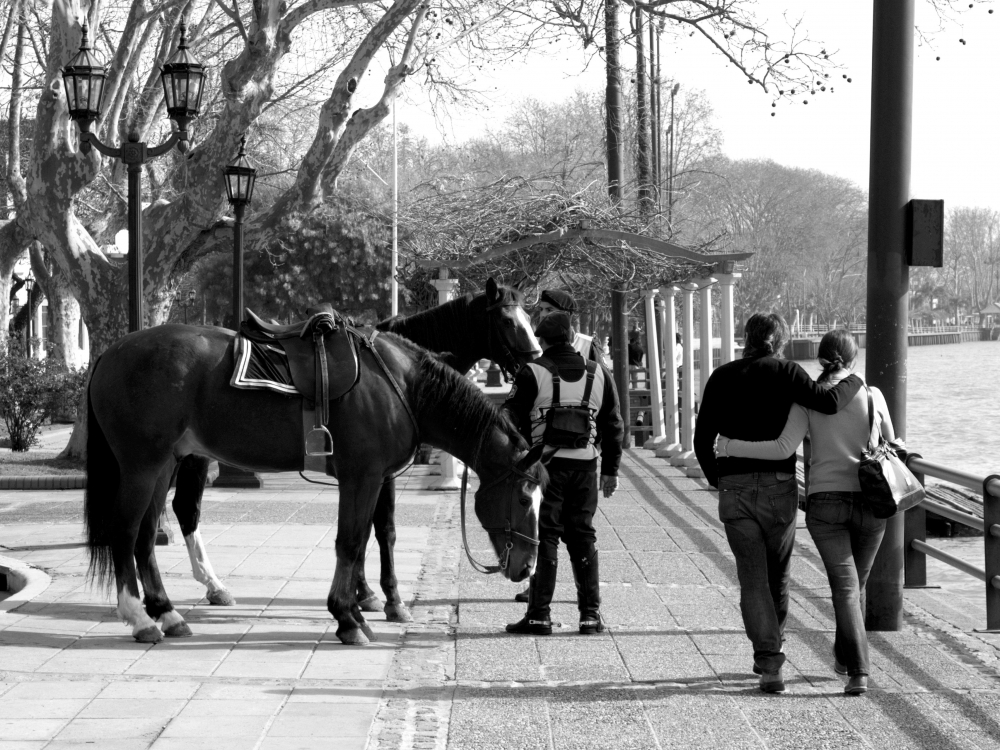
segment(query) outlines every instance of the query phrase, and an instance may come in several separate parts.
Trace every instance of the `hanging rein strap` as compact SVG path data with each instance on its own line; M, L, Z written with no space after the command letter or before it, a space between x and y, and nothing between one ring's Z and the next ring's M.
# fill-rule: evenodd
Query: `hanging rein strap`
M525 535L511 528L511 513L515 492L510 493L506 510L505 527L483 527L488 533L492 532L496 533L503 532L505 536L505 549L499 565L484 565L473 558L467 539L466 524L466 503L469 469L465 465L461 485L461 527L463 544L468 559L474 570L480 573L488 575L504 571L508 567L510 551L513 547L513 537L517 537L524 541L537 547L540 540ZM528 481L538 484L539 480L514 466L485 487L480 488L480 491L488 490L507 479L513 473Z

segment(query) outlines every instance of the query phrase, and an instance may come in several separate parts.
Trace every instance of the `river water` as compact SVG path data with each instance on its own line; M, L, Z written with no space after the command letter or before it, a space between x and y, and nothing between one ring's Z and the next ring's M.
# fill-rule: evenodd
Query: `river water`
M982 476L1000 473L1000 341L909 347L908 352L906 445L929 461ZM980 615L985 628L985 608L984 583L934 559L927 559L927 581L958 597ZM984 568L984 549L982 537L961 537L949 539L932 539L928 542L979 567ZM822 370L816 361L800 362L814 377ZM865 374L865 350L861 349L856 370Z

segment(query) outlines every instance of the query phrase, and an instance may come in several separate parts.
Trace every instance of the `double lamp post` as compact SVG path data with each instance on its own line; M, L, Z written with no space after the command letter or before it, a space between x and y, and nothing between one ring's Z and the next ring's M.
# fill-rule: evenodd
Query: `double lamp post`
M100 118L108 74L104 64L90 49L87 25L83 24L80 50L62 70L70 118L80 127L80 150L87 154L93 147L106 156L121 159L127 168L128 182L128 225L129 333L143 328L143 282L141 176L143 165L150 159L166 153L176 146L182 154L190 150L188 124L199 114L205 76L205 69L188 51L186 24L181 20L177 52L161 67L161 79L168 116L178 127L160 146L148 147L134 131L118 149L101 142L91 128ZM252 198L256 172L246 158L244 136L236 161L224 169L228 199L234 209L233 326L238 329L243 309L243 222L245 210ZM239 486L260 486L260 480L248 472L253 481L243 481ZM220 467L220 474L240 471L229 467Z

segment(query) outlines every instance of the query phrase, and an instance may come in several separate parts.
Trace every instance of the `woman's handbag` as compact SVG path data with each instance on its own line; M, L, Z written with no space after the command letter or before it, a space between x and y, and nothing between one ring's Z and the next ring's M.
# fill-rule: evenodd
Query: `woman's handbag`
M887 442L881 432L881 417L877 424L874 419L875 411L871 391L866 385L868 396L869 422L869 436L867 448L861 451L858 475L864 499L877 519L885 519L919 504L926 496L921 484L897 454L895 449Z

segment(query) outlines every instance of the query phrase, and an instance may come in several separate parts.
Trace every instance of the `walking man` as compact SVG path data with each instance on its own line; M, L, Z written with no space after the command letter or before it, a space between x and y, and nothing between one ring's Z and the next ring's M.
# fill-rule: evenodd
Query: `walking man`
M767 693L782 693L785 689L781 669L786 659L782 649L783 631L788 611L790 566L798 505L795 473L796 455L777 461L715 455L715 443L719 434L746 440L772 440L781 436L792 402L825 414L833 414L849 404L863 383L855 374L829 389L817 385L799 365L781 358L789 330L778 314L753 314L746 324L743 359L717 367L707 382L697 420L694 445L698 460L709 484L719 489L719 514L735 559L741 592L741 609L746 633L754 648L754 671L760 674L760 689Z
M525 439L532 445L543 443L547 447L549 480L539 512L539 550L536 569L529 583L527 615L518 622L507 625L508 633L551 635L550 605L555 590L559 540L566 542L576 583L581 635L604 631L600 610L599 569L593 518L598 502L598 455L600 459L600 490L607 499L616 491L624 428L612 375L598 362L587 361L569 344L572 328L569 314L558 310L543 317L535 332L543 349L542 357L520 368L505 405Z

